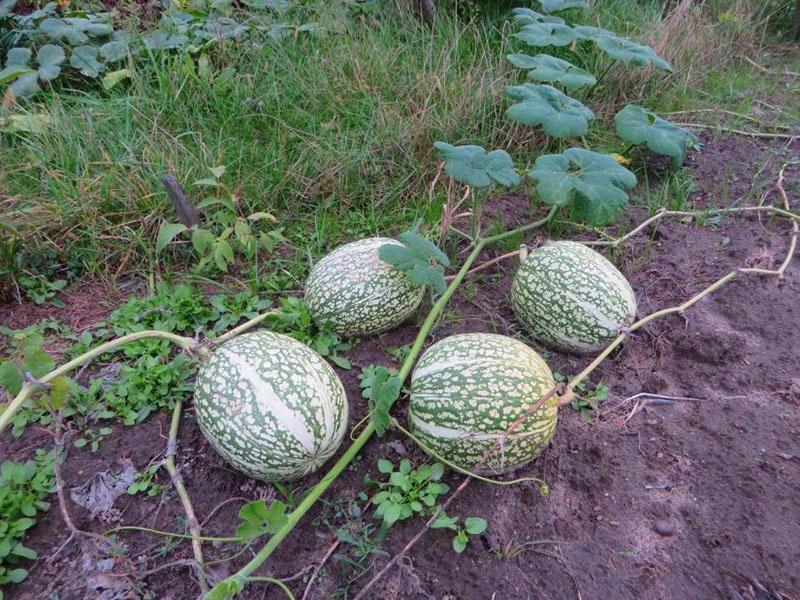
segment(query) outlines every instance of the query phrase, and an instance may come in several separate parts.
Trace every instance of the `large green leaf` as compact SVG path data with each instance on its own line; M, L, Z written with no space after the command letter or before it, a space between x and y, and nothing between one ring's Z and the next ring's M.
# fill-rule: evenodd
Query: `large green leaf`
M70 59L70 65L77 69L85 76L95 78L105 69L105 65L98 61L98 48L93 46L79 46L73 50Z
M610 156L579 148L571 148L560 154L554 154L539 156L529 174L537 183L537 190L544 201L549 205L562 206L572 202L575 216L583 219L593 225L600 226L606 225L618 218L628 201L627 189L633 188L637 182L635 175Z
M521 31L513 35L528 45L536 47L557 46L565 46L570 44L577 39L574 31L569 25L554 23L532 23L523 27Z
M38 72L34 71L32 72L27 72L18 77L9 87L14 96L20 98L27 98L33 96L41 89L38 83Z
M598 47L614 59L622 61L638 66L647 66L652 64L658 68L671 71L672 67L668 62L659 57L655 51L648 46L642 45L629 39L615 36L604 36L596 39L596 43Z
M693 133L672 123L641 107L629 104L615 115L615 122L618 135L625 141L634 144L645 144L653 152L671 157L675 165L679 166L683 161L688 150L695 147L699 141Z
M487 187L494 181L506 187L517 185L520 181L519 175L515 172L512 159L508 153L503 150L495 150L488 153L483 147L471 145L455 146L442 142L435 142L434 145L437 149L441 158L445 161L445 171L450 177L468 185L476 187Z
M508 86L506 95L519 102L512 106L506 111L506 115L512 120L526 125L541 126L548 135L556 138L585 135L588 130L588 122L596 117L594 113L580 102L566 95L550 85L523 84L518 86Z
M43 21L39 26L40 31L55 41L63 41L72 46L76 46L87 43L89 39L88 35L78 25L71 23L67 20L55 17L49 17Z
M524 54L511 54L506 57L516 67L528 70L528 79L550 83L559 83L567 89L571 90L586 86L592 86L596 84L596 78L589 72L576 66L565 60L546 54L531 56Z
M128 55L128 47L126 43L119 41L113 41L103 44L99 49L99 53L106 63L120 61Z
M40 81L50 82L58 76L61 70L61 65L65 59L64 51L61 47L51 44L45 44L37 51L38 74Z
M0 72L0 85L14 80L22 76L31 72L29 65L31 58L31 52L28 48L13 48L8 51L4 68Z
M589 3L585 0L538 0L542 7L542 10L547 13L555 12L575 8L589 8Z
M519 24L524 25L539 23L546 23L565 24L565 21L559 17L545 15L531 9L523 7L519 7L512 10L513 19Z
M616 37L615 33L609 30L598 27L580 25L573 28L579 40L580 39L591 40L595 41L603 37Z

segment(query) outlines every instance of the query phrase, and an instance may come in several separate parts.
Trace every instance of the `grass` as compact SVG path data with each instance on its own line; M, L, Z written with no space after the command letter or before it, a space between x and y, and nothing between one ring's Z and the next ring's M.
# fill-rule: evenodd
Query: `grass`
M335 243L375 233L394 233L419 220L436 223L443 198L430 199L426 189L438 168L432 144L435 140L508 148L519 164L530 163L546 149L541 136L504 120L503 87L520 76L506 63L505 54L522 46L508 37L507 6L485 12L470 4L470 15L457 17L445 6L433 27L422 26L412 15L386 3L366 19L354 18L338 3L317 3L306 17L325 24L329 33L318 38L301 36L266 46L224 45L210 50L211 74L201 76L190 56L161 54L135 63L131 84L110 91L63 88L41 97L28 110L50 113L53 123L43 133L0 137L0 199L5 221L20 230L18 257L21 269L52 279L115 275L128 272L162 273L184 267L180 253L170 262L154 254L154 238L161 222L175 219L159 180L164 171L174 172L198 200L204 191L190 182L208 176L208 168L226 165L225 184L234 189L242 214L265 210L276 215L291 246L267 259L261 269L272 287L295 287L310 262ZM657 110L679 110L712 104L747 111L747 90L766 89L765 79L746 67L725 65L697 86L679 73L638 89L635 100ZM657 0L602 3L580 19L636 37L648 34L666 19ZM599 107L614 107L632 96L623 69L615 70L590 100ZM587 140L607 152L622 149L611 128L595 124ZM691 21L713 32L721 28L712 21ZM587 64L602 68L602 58L586 54Z

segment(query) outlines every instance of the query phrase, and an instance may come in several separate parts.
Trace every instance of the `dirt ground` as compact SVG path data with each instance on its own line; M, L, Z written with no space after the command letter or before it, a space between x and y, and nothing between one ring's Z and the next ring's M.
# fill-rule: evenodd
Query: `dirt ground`
M531 483L503 488L474 482L453 506L451 514L485 516L489 529L460 556L454 554L444 531L430 531L370 597L458 599L594 599L796 599L800 588L800 355L800 257L781 281L745 274L680 317L656 321L635 334L592 378L609 386L609 397L592 425L568 406L561 410L558 431L545 453L523 472L547 480L552 493L544 498ZM667 221L611 255L637 291L640 315L678 304L737 266L780 264L787 250L790 230L786 222L742 216L696 226ZM138 532L123 534L127 558L102 563L79 543L71 543L53 560L47 560L68 536L56 505L25 539L43 557L31 567L28 581L3 591L8 599L128 598L146 594L165 599L194 598L198 592L189 569L181 565L144 577L131 572L131 562L163 552L163 559L138 566L140 571L192 556L188 543L166 546L163 539ZM367 470L375 477L378 457L426 459L409 441L392 434L373 441L283 544L262 573L284 578L301 575L287 583L300 599L312 571L334 542L333 526L356 533L373 518L352 516ZM743 137L705 138L705 151L688 159L696 184L689 203L699 206L758 202L786 158L798 155L800 144L779 148ZM206 535L231 535L240 504L257 496L272 497L275 490L231 471L204 441L189 409L182 420L178 461ZM520 335L507 298L515 265L507 262L465 285L430 341L458 332L487 331ZM69 488L128 459L140 470L164 449L169 416L163 413L134 428L117 427L97 454L73 449L63 472ZM166 499L121 496L112 510L91 519L86 511L70 503L77 527L99 532L120 524L182 531L182 510L172 492ZM355 368L339 373L348 391L353 425L366 413L356 380L359 368L374 362L397 366L385 349L412 342L417 328L413 322L378 338L364 341L348 354ZM321 571L307 597L327 600L353 577L353 550L340 545ZM528 200L520 194L492 200L486 211L512 224L528 217ZM26 457L34 446L51 444L50 435L31 427L21 439L0 438L3 456ZM381 547L392 556L420 529L419 519L394 526ZM552 370L575 375L590 359L545 352ZM630 397L644 392L691 398L664 404L637 405ZM255 584L242 597L282 598L277 588ZM2 312L14 327L37 314L24 307ZM789 197L800 198L800 169L787 171ZM225 557L230 550L206 543L207 559ZM647 217L645 208L631 208L629 227ZM388 557L375 554L361 564L379 569ZM454 487L462 478L449 472L445 480ZM350 598L368 578L368 574L352 586ZM250 557L247 553L231 563L237 567ZM70 323L69 307L59 316Z

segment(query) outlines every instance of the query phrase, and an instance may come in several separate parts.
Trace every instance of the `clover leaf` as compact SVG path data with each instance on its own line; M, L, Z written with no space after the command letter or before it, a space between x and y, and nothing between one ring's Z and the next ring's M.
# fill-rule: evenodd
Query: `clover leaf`
M597 48L598 47L614 59L630 63L636 66L644 66L653 65L661 69L671 71L672 67L668 62L659 57L651 47L639 44L630 39L614 36L604 36L596 39Z
M550 85L523 84L518 86L508 86L506 95L519 102L507 109L506 114L511 120L527 125L535 126L540 125L548 135L556 138L585 135L588 130L588 122L596 117L594 113L580 102L566 95Z
M528 70L528 79L550 83L558 83L571 90L586 86L595 86L596 78L589 72L576 66L565 60L546 54L539 54L535 56L531 56L524 54L511 54L506 57L515 66L522 69Z
M559 17L545 15L531 9L523 7L519 7L512 10L513 19L518 23L525 25L537 23L546 23L565 24L565 21Z
M539 0L543 11L546 13L556 12L573 8L589 8L589 3L585 0Z
M688 150L697 146L699 140L693 133L672 123L641 107L629 104L615 115L615 122L618 135L627 142L638 145L645 144L653 152L671 157L674 165L679 166L683 161Z
M435 142L434 145L439 152L440 157L445 161L444 169L447 175L458 181L474 187L488 187L493 181L507 187L519 184L521 177L514 171L513 162L509 154L503 150L494 150L488 153L483 147L471 145L455 146L442 142Z
M529 45L537 47L554 46L567 46L577 39L575 32L570 26L563 24L547 22L539 22L526 25L520 31L513 36Z
M562 206L572 203L574 216L580 218L593 225L602 226L614 221L621 213L628 200L627 189L633 188L637 182L635 175L610 156L579 148L571 148L560 154L553 154L540 156L528 174L537 181L537 191L547 205Z

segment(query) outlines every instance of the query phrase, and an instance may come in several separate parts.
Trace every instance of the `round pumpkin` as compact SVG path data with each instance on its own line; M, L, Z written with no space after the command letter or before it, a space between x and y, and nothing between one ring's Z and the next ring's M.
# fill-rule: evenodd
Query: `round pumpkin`
M551 242L531 252L523 262L514 278L511 295L512 304L519 319L536 339L551 347L569 352L590 353L603 349L626 327L634 321L637 307L635 295L629 283L619 270L603 256L585 245L570 241Z
M341 246L320 260L311 271L305 286L305 301L311 315L318 324L330 327L334 332L348 336L367 335L381 332L396 327L410 316L418 307L424 295L424 286L413 283L406 274L381 260L379 256L380 247L387 244L402 244L394 239L377 237L364 239Z
M535 458L553 435L557 421L557 399L554 395L503 440L504 433L555 385L550 369L541 357L527 345L510 337L492 334L472 333L448 337L431 346L421 357L413 372L408 418L410 428L428 447L462 468L487 472L506 472L516 469ZM484 461L484 455L501 439L503 444Z
M345 391L338 377L328 363L304 344L285 335L264 331L257 331L233 338L216 349L199 371L195 387L195 406L197 419L202 432L219 454L235 468L252 477L260 479L295 479L314 471L334 455L342 440L347 427L348 407Z

